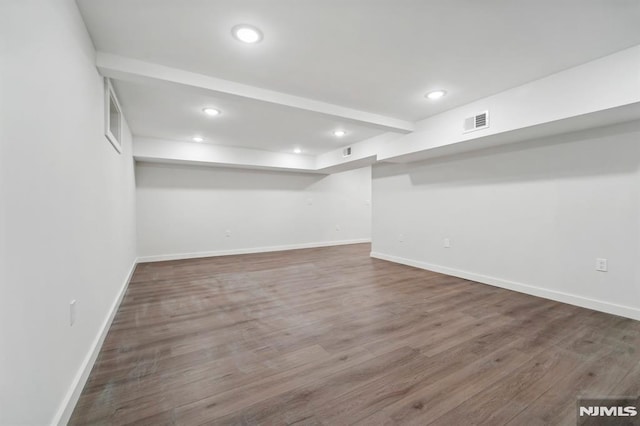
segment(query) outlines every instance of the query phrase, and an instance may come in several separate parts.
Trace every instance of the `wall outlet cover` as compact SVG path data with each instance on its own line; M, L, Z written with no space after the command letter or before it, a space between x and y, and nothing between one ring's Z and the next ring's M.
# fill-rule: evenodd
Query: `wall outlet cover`
M70 312L70 326L73 326L76 321L76 308L77 302L75 299L70 301L70 306L69 304L70 309L69 314Z
M597 258L596 261L596 270L602 272L607 272L608 268L608 264L607 259L603 258Z

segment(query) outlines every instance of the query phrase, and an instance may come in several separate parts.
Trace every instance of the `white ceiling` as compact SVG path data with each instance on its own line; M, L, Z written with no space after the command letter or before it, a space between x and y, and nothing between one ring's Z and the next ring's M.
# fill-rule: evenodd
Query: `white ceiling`
M640 0L439 0L268 0L77 0L97 50L408 121L414 121L609 54L640 43ZM195 91L181 91L123 82L115 84L127 118L135 135L182 140L202 131L211 143L287 152L296 144L310 153L319 153L381 133L379 127L347 123L352 140L336 140L329 135L334 128L345 124L338 118L243 98L208 99ZM230 28L239 23L251 23L264 31L264 41L255 45L243 45L231 37ZM225 114L213 120L205 120L200 111L204 103L219 103ZM445 88L448 96L436 102L423 99L427 90Z
M379 135L382 131L374 128L345 122L336 118L280 105L231 96L211 96L177 87L163 86L117 81L114 85L119 99L134 135L180 141L190 141L195 134L204 137L205 143L291 153L297 147L302 149L304 154L315 155ZM222 110L221 116L209 117L201 111L207 106ZM348 128L349 132L342 138L333 137L332 130Z

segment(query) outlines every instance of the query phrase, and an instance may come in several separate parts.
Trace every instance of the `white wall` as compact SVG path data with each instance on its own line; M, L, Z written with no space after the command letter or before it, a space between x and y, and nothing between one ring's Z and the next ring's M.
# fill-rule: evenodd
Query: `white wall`
M370 240L371 198L371 168L367 167L328 176L309 174L143 163L136 164L138 235L139 253L143 260L184 257L199 255L257 251L268 249L365 240ZM227 230L231 231L230 238L225 235Z
M74 391L110 311L122 288L135 260L135 186L129 131L125 128L124 153L120 156L103 136L103 82L95 67L94 49L73 0L22 0L2 2L0 7L1 73L0 115L1 119L0 210L2 236L0 302L0 425L45 425L67 416L62 411ZM69 323L69 301L77 299L77 321L72 328Z
M640 121L570 134L417 163L402 165L378 164L373 167L373 256L400 262L640 319L640 144ZM596 272L595 258L608 258L609 272ZM443 248L444 238L451 238L451 248Z

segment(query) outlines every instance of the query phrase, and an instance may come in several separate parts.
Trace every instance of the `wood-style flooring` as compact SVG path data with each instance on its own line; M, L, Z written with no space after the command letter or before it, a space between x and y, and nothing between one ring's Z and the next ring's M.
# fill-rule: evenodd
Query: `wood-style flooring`
M199 425L204 424L254 425L384 425L389 424L434 425L575 425L577 397L634 396L640 395L640 322L472 282L466 280L369 258L369 244L139 264L69 424Z

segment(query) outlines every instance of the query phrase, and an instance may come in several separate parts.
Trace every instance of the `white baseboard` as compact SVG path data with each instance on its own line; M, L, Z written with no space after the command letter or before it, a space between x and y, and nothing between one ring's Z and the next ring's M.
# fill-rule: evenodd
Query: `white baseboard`
M138 257L138 263L148 262L152 262L210 257L259 253L290 250L312 248L333 246L366 243L370 243L372 239L356 239L309 243L275 246L273 246L227 250L212 251L185 253L179 253L163 255L157 255Z
M96 336L90 349L75 377L60 407L53 420L52 424L61 426L67 425L96 360L117 311L125 294L138 262L136 258L133 263L125 280L103 323L101 328Z
M379 259L415 267L457 277L519 292L544 298L569 304L616 315L630 318L636 320L640 320L640 309L592 299L581 296L543 288L489 276L474 273L419 261L372 251L369 256Z

